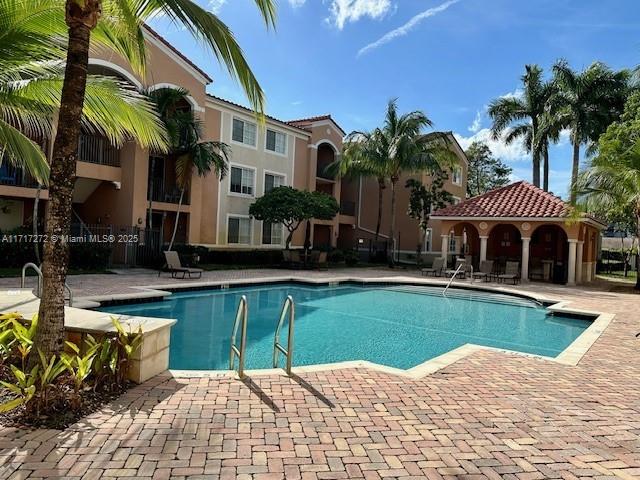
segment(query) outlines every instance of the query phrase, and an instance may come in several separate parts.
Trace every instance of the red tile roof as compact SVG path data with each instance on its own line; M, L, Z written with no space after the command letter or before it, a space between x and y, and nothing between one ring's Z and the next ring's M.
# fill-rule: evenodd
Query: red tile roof
M322 115L305 118L287 121L287 123L293 126L299 127L308 125L312 123L325 120L329 120L333 122L340 131L345 135L347 134L340 126L332 117L329 113L325 115Z
M539 188L525 181L519 181L506 186L490 191L484 194L471 198L456 205L448 206L433 213L432 217L483 217L512 218L516 217L525 218L558 218L567 217L570 212L570 206L558 197Z

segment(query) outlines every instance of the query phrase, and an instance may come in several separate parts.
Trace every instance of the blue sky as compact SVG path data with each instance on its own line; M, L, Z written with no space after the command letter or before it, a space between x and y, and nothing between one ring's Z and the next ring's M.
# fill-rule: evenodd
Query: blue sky
M267 95L267 113L284 120L329 113L348 131L374 128L381 122L387 101L397 96L401 110L423 109L434 122L436 130L454 130L464 147L474 138L488 138L489 121L485 109L490 100L503 95L516 94L525 63L537 63L548 70L557 59L564 58L576 69L582 69L598 59L615 68L634 67L640 63L640 6L637 0L352 0L279 0L277 29L273 32L265 29L251 0L199 0L208 8L216 12L233 30ZM209 92L246 105L242 91L213 58L186 33L159 19L152 24L160 33L214 78ZM566 137L551 152L551 191L566 197L570 170L570 149ZM515 179L531 180L530 159L519 146L490 141L490 145L495 154L513 167Z

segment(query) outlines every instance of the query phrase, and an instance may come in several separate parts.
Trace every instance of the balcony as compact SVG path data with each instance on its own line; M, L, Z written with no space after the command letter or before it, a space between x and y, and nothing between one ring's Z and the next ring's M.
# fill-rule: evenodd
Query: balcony
M120 167L120 153L118 148L114 146L105 138L97 136L82 134L80 137L78 152L78 160L84 162L101 165L116 167Z
M5 160L0 167L0 185L14 186L18 187L37 188L38 184L31 175L26 172L23 168L16 167L9 164Z
M147 195L147 200L173 204L178 204L180 199L180 190L177 185L165 182L163 178L156 178L151 180L150 178ZM189 205L190 202L188 189L184 194L183 199L183 205Z
M341 200L340 203L340 208L339 212L341 215L354 216L355 216L356 209L356 205L354 201L345 200Z

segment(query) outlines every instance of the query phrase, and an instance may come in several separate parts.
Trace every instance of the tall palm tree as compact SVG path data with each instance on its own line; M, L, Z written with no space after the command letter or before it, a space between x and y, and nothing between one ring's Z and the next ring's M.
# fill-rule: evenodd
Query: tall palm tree
M391 191L391 201L389 238L391 245L390 265L394 265L396 222L396 190L397 184L403 174L425 171L433 172L438 169L452 166L455 161L455 156L448 147L449 140L446 134L439 132L424 133L425 129L434 125L424 112L414 111L400 115L397 108L397 100L393 99L388 104L384 124L375 133L383 163L380 169L389 180Z
M378 132L353 131L344 140L342 155L329 167L332 174L347 178L356 179L363 177L375 178L378 185L378 194L377 217L374 240L377 243L380 234L384 191L387 187L385 173L383 168L384 162L383 152L379 149Z
M58 21L64 21L67 28L67 53L58 120L59 125L54 143L49 181L49 208L47 213L45 230L50 235L63 235L69 233L75 168L83 107L85 103L89 54L92 43L108 47L120 54L140 73L144 73L146 54L143 26L145 21L155 15L164 15L185 28L195 38L206 45L243 87L252 105L262 112L263 93L231 31L219 18L192 0L58 0ZM64 300L63 289L68 267L68 246L61 242L49 242L44 247L43 288L39 311L40 320L35 344L46 356L59 352L63 345L64 313ZM275 6L273 0L254 0L267 25L275 24ZM25 8L29 9L31 0L26 0Z
M499 139L503 133L507 132L505 139L508 143L518 140L522 140L526 150L532 153L532 162L533 170L532 179L535 186L540 186L540 152L533 149L533 140L537 134L541 118L544 113L548 96L548 87L544 80L542 68L537 65L525 65L525 73L522 77L523 91L521 96L502 97L491 102L488 112L493 121L492 132L494 139Z
M549 154L549 149L550 145L558 142L563 129L563 125L560 117L549 106L546 112L541 116L536 138L532 142L532 147L542 159L543 165L543 191L549 191L549 171L550 167Z
M169 135L169 156L175 160L176 182L181 191L172 236L168 248L169 252L172 249L178 228L180 211L184 198L184 194L190 183L194 173L202 178L214 170L221 180L227 175L230 150L228 145L219 141L201 141L202 126L191 110L179 109L180 101L184 101L189 93L186 89L164 88L151 93Z
M557 90L552 99L553 107L559 123L570 130L571 141L573 146L572 171L570 197L571 202L575 203L577 195L575 189L579 171L581 145L596 141L612 122L619 118L622 113L629 88L628 82L631 74L625 70L614 72L602 63L596 62L581 72L573 71L565 60L561 60L553 66L554 80Z

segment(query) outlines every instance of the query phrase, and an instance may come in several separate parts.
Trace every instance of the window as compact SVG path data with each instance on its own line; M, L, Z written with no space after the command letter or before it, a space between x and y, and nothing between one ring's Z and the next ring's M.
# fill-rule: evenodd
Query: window
M461 199L459 197L453 196L453 205L456 205L460 203L461 201Z
M449 252L456 252L456 239L455 234L454 232L450 232L449 237Z
M228 222L228 244L251 244L251 222L250 218L240 217L229 217Z
M281 224L275 223L263 222L262 239L262 244L267 245L281 245L283 237L282 234L283 230Z
M285 181L284 176L275 174L266 173L264 182L264 193L267 193L273 189L284 185Z
M425 235L424 242L425 240L424 248L425 252L429 252L432 251L432 238L433 232L431 228L427 228Z
M232 139L233 141L256 147L256 125L245 121L234 118L233 120Z
M278 153L284 155L286 152L286 135L282 133L267 129L266 134L266 149L270 151Z
M253 169L231 166L230 185L230 192L240 194L253 196L254 192L255 174Z
M452 182L457 185L462 185L462 168L459 166L457 166L453 168L452 175Z

